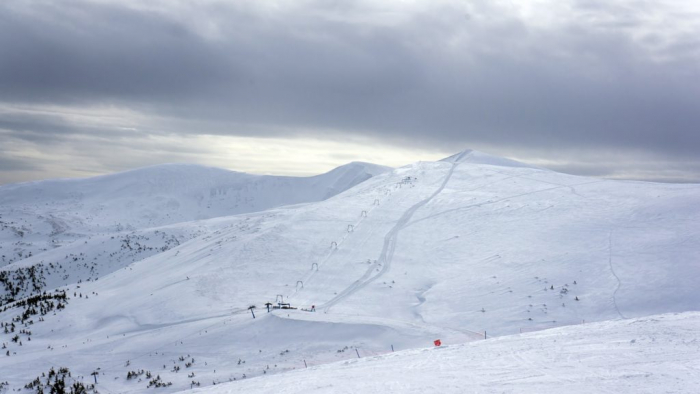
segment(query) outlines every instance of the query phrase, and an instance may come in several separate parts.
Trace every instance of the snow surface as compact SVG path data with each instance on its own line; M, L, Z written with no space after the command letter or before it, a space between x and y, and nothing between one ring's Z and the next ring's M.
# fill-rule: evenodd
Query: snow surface
M689 313L674 315L658 315L645 318L572 326L463 344L405 351L370 357L357 358L268 377L261 377L194 390L193 393L219 394L238 393L444 393L554 393L700 393L700 343L696 334L700 323L700 313Z
M203 219L260 211L284 205L313 202L326 199L358 184L373 176L390 170L390 168L367 163L353 162L321 175L309 177L261 176L196 165L172 164L155 166L114 174L85 179L51 180L0 186L0 267L79 240L86 241L93 237L112 235ZM187 238L181 234L189 229L179 229L176 235L182 240ZM35 264L35 259L25 263Z
M52 204L54 190L39 198L29 191L34 184L0 188L4 221L19 211L27 222L38 223L53 214L79 235L71 242L51 234L52 224L40 231L32 228L35 243L59 241L57 246L5 266L3 271L26 277L21 268L43 263L45 289L68 289L68 307L31 324L31 342L22 334L22 347L0 332L10 356L0 355L0 380L17 389L53 366L65 366L83 378L100 367L100 392L146 392L147 381L125 380L128 371L145 369L172 383L164 392L188 389L194 380L203 386L260 376L259 383L281 372L358 357L432 346L433 339L469 346L525 346L534 335L483 341L484 336L502 336L566 326L553 332L587 335L591 322L700 310L700 294L695 283L700 271L700 185L612 181L566 175L467 150L443 161L417 163L376 175L322 201L231 215L233 197L213 197L205 177L191 177L157 169L154 179L145 176L138 187L101 177L103 195L86 192L73 200L68 190L55 199L55 207L32 214L42 204ZM168 184L162 178L184 180L166 194L182 207L169 216L161 192L169 188L142 186ZM316 313L297 310L266 313L264 303L275 303L279 296L304 310L316 305ZM697 325L697 314L666 328L669 337ZM356 175L342 172L318 190L355 183ZM197 196L206 196L217 216L199 220L204 205L197 205ZM274 205L281 188L270 191L261 186L258 200ZM0 313L0 322L8 322L22 310L12 308ZM508 368L501 372L501 392L515 387L502 385L512 374ZM416 352L404 356L421 365L429 363ZM102 201L111 201L104 213L93 208ZM661 341L659 345L673 356L673 344ZM307 195L302 183L289 195ZM485 365L495 376L498 358ZM589 363L591 375L606 364ZM641 392L641 380L631 379L630 384ZM556 369L549 382L562 382ZM620 375L610 374L609 380L620 384ZM610 350L598 335L601 351ZM255 320L247 308L256 304ZM158 214L144 217L150 206ZM197 360L189 368L182 360ZM328 195L311 193L320 200Z

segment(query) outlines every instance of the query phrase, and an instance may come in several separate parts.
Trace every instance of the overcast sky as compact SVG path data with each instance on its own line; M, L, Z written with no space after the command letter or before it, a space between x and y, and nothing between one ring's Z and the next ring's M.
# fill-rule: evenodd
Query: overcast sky
M467 147L570 173L604 177L679 182L700 181L700 0L582 0L356 1L308 0L220 1L2 0L0 4L0 183L59 177L89 176L167 162L188 162L258 173L304 175L320 173L355 159L396 166L419 160L435 160Z

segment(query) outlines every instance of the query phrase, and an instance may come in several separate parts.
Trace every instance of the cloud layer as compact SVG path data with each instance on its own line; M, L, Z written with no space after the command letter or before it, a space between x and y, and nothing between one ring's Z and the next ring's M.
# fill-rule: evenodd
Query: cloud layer
M67 0L63 2L4 0L0 6L0 166L4 173L38 168L79 168L70 158L52 157L51 147L66 145L90 150L114 140L119 153L103 171L155 163L126 160L144 141L164 138L173 141L215 136L226 139L257 138L257 147L272 139L337 142L353 138L420 155L439 155L468 146L526 160L549 161L556 169L593 175L672 180L700 180L700 6L687 1L567 1L541 0L523 3L493 0L428 2L394 1L379 2L275 1L256 2L190 1L144 2ZM202 152L184 158L201 163L208 150L202 146ZM21 179L22 175L5 176L0 182ZM312 160L305 172L313 172L319 165Z

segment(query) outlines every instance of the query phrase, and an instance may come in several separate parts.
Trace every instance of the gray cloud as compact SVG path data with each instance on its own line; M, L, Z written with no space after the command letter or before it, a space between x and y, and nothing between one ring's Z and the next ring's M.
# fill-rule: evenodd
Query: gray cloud
M63 2L9 0L0 4L0 102L33 106L51 105L72 108L109 105L136 111L142 116L126 129L65 120L64 116L0 114L0 127L26 139L48 139L66 135L203 134L269 137L306 135L335 139L350 135L361 135L407 147L426 147L450 152L456 146L493 147L492 151L517 155L537 150L546 156L560 150L569 152L588 151L580 160L599 149L619 149L619 169L630 152L642 151L687 163L700 161L700 103L700 8L680 2L616 1L571 1L529 6L497 1L409 3L333 2L203 2L124 3L71 0ZM580 161L569 166L587 173L611 173L607 168L592 169Z
M0 157L0 171L21 171L36 170L40 168L34 163L29 159L16 158Z

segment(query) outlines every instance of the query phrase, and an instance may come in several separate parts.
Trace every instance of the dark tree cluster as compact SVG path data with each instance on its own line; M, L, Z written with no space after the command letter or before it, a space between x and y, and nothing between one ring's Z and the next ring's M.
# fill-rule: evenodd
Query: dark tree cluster
M33 390L38 394L43 394L46 392L49 394L99 394L95 388L94 384L84 384L83 382L73 378L68 368L62 367L57 371L52 367L47 374L43 372L41 377L37 377L33 380L25 385L24 389ZM41 379L46 377L45 384Z
M22 308L24 309L21 314L13 318L13 322L33 324L33 321L30 320L31 317L37 315L45 316L51 311L64 309L69 301L65 290L62 291L56 291L53 293L44 292L44 293L28 297L3 307L2 312L15 308Z
M137 379L138 378L143 375L148 379L152 379L152 374L150 371L146 371L142 369L141 370L133 371L128 371L127 374L127 380Z
M162 239L166 244L158 248L141 243L150 241L150 238L142 235L126 235L121 241L121 249L137 252L156 251L164 252L173 247L180 245L180 241L173 235L168 236L164 233L156 231L156 234L161 235Z
M163 382L159 375L157 375L156 378L151 379L147 387L148 388L154 387L155 388L167 387L172 385L172 382Z
M14 333L11 339L12 342L22 346L21 334L25 336L27 341L31 341L32 331L27 328L35 323L31 316L40 315L39 321L43 321L43 316L53 311L64 309L68 301L65 291L56 291L53 293L46 292L26 298L0 308L0 312L4 312L14 308L22 309L21 313L12 318L12 322L0 322L0 328L4 334L10 335ZM16 323L24 325L25 328L20 329L19 333L15 333L17 327ZM7 349L7 344L3 343L2 350ZM10 356L10 351L6 350L6 356Z
M5 293L0 297L0 307L7 304L15 301L20 294L28 294L34 292L40 292L46 285L44 274L44 268L42 264L38 264L27 268L21 267L11 271L0 271L0 283Z

